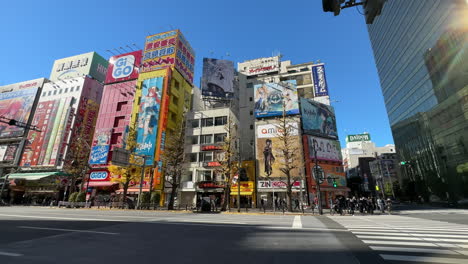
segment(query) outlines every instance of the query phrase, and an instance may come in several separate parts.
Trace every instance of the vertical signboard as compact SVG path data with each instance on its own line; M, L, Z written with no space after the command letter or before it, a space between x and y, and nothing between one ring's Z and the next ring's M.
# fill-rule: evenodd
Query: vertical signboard
M299 112L298 98L296 84L296 80L289 80L279 83L268 83L258 84L254 86L255 100L255 104L254 109L256 118L268 117L275 116L279 116L283 115L283 110L289 115L298 114Z
M315 97L326 96L328 96L328 88L326 80L325 73L324 65L320 65L316 65L312 66L313 83L314 85Z
M333 107L323 104L314 101L306 98L300 98L301 108L301 114L303 129L305 134L309 134L336 139L338 138L335 115Z
M107 163L108 156L110 144L110 138L112 133L112 129L100 129L95 132L94 137L93 143L90 156L89 164L94 165L108 164Z
M194 63L195 53L188 41L185 38L182 33L178 29L177 44L176 59L175 63L175 67L187 81L191 84L193 83L194 67Z
M109 59L109 64L106 79L106 84L125 81L135 79L137 79L139 74L139 69L142 56L142 51L140 50L120 55L114 56Z
M139 107L139 111L137 123L137 146L136 150L138 155L148 155L146 165L153 165L155 151L155 147L158 130L159 116L160 108L164 77L157 77L150 79L144 80L142 84L142 93Z
M224 98L229 98L233 96L234 67L233 61L212 59L208 58L204 58L203 61L202 93L204 96L208 96Z

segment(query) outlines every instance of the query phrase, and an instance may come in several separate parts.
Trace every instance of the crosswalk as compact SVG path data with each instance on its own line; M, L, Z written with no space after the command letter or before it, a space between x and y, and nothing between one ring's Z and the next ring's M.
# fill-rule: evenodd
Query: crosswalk
M378 254L385 260L391 263L433 263L456 264L468 264L468 225L459 224L394 215L380 215L378 216L330 216L330 218L341 225L352 233L372 250Z

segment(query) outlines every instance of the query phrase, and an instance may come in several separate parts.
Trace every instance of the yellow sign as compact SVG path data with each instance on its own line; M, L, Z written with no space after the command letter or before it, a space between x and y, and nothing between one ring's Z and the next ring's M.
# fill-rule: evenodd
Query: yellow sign
M250 193L248 194L243 194L245 195L251 195L254 190L254 182L252 181L245 181L240 183L240 188L241 194L242 196L242 193ZM231 187L231 194L232 194L236 195L238 191L238 187L237 184L233 184Z

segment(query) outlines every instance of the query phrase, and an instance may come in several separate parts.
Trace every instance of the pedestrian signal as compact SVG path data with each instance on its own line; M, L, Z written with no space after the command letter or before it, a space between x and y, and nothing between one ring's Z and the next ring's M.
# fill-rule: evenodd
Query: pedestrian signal
M336 188L337 188L337 182L335 181L333 181L333 187Z

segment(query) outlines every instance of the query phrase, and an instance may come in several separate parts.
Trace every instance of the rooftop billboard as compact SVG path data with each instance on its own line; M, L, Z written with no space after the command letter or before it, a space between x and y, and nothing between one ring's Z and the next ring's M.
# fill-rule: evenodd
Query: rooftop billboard
M109 60L109 64L107 73L106 78L106 84L130 80L138 78L140 65L142 56L142 51L136 51L111 57Z
M273 72L278 72L280 69L280 56L274 56L276 57L261 58L248 61L241 63L242 67L239 67L239 72L243 74L248 76L268 73Z
M224 98L229 98L233 96L234 66L233 62L228 60L221 60L208 58L204 58L203 61L202 93L204 96L208 96Z
M57 81L89 75L100 82L104 82L106 77L107 72L108 62L102 57L98 54L94 52L90 52L88 53L82 54L61 59L55 61L52 70L50 77L50 80Z
M334 139L338 138L335 115L333 107L323 104L317 102L310 99L302 98L300 99L301 107L301 113L303 129L304 133L318 136L322 137L326 137Z
M286 113L286 115L291 115L298 114L299 112L298 98L296 84L296 80L288 80L280 83L266 83L254 85L255 101L254 109L256 118L279 116L283 115L283 109Z

